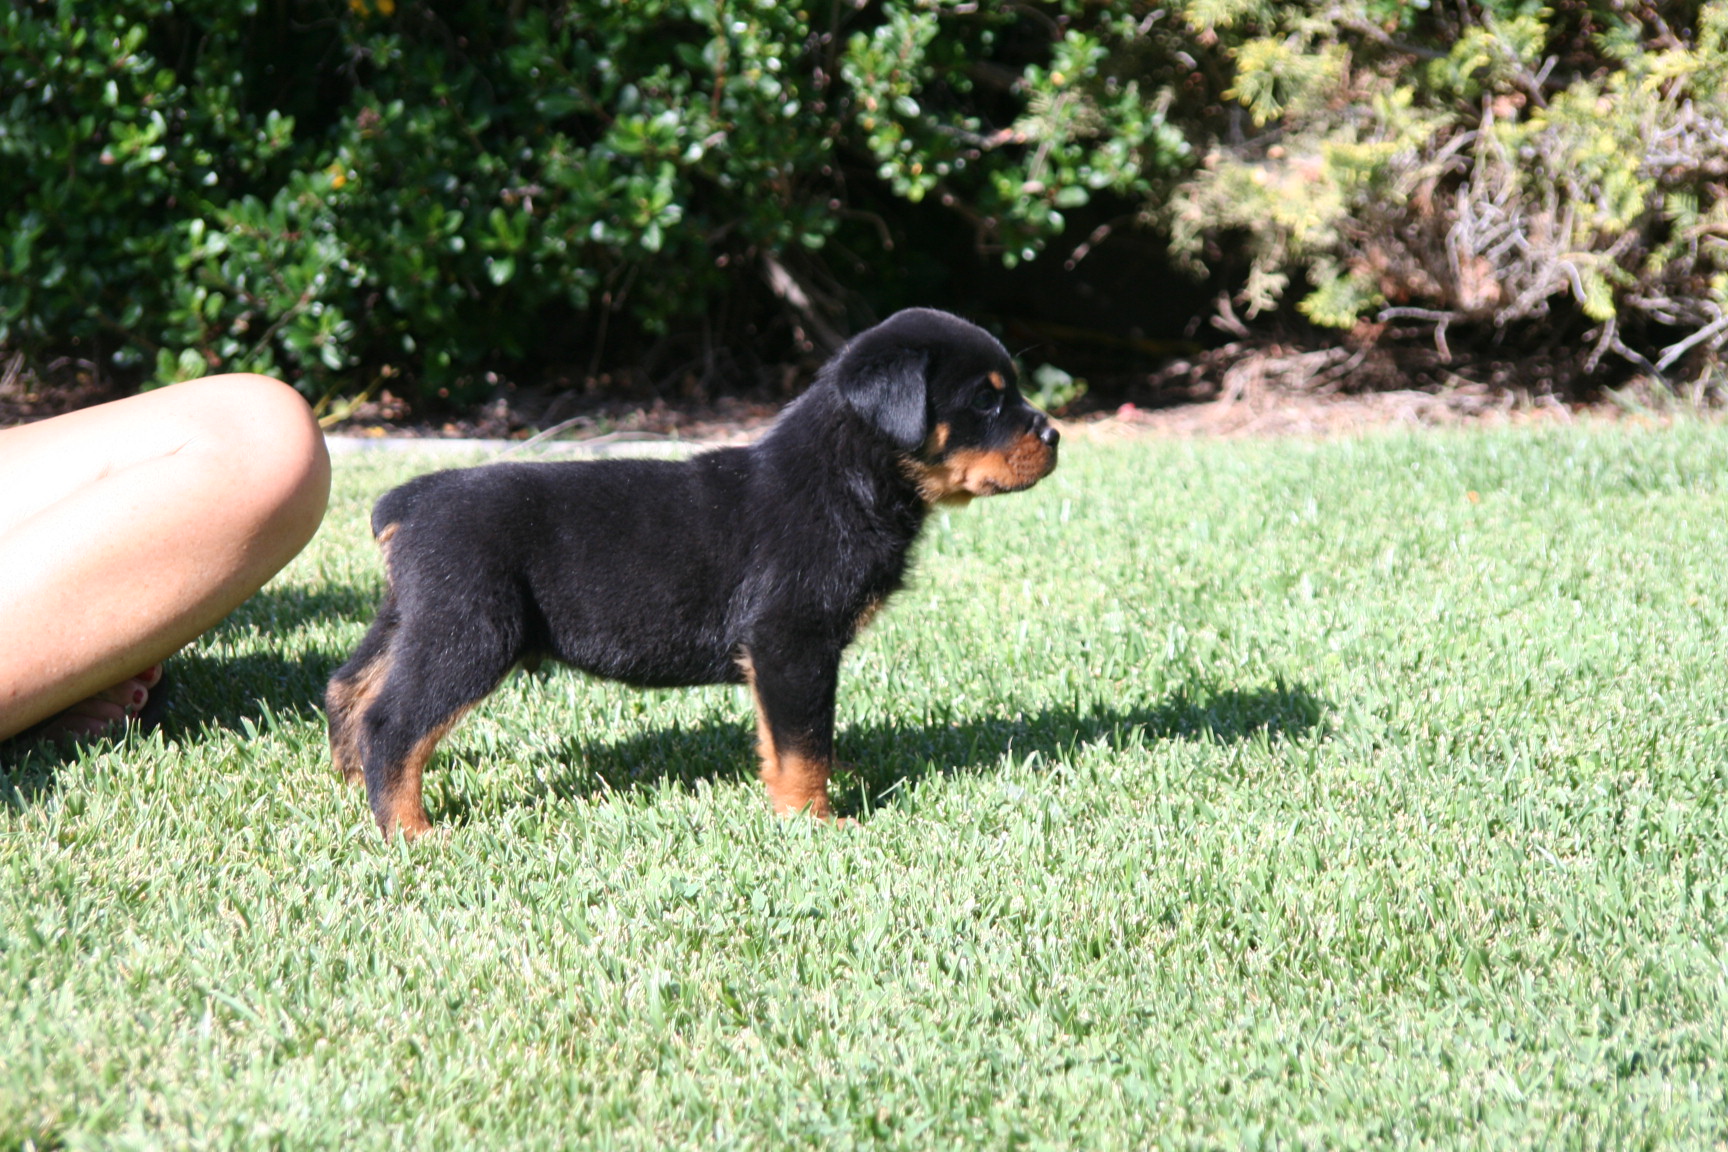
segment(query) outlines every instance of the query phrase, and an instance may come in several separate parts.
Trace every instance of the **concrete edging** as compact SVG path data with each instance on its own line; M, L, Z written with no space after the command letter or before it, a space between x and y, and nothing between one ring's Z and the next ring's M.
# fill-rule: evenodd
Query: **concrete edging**
M702 449L718 445L681 440L657 438L585 441L549 441L537 444L521 440L466 438L365 437L326 434L325 441L331 457L360 456L377 453L416 453L445 456L491 456L526 460L547 459L582 459L620 457L661 457L682 458Z

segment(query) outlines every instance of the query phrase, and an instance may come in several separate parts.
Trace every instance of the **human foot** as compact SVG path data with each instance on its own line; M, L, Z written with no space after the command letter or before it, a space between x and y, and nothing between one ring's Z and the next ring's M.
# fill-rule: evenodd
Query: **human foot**
M163 672L162 665L156 664L141 673L73 705L25 734L30 737L55 741L85 739L103 735L119 728L142 711L148 702L151 690L161 683Z

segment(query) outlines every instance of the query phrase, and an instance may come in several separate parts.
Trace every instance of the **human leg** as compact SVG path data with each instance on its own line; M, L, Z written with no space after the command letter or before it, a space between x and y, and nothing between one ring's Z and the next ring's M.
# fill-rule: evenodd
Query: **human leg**
M306 544L323 518L330 469L321 434L304 401L285 384L260 376L236 374L189 382L41 422L0 431L0 739L115 689L127 696L126 683L208 629L250 596Z

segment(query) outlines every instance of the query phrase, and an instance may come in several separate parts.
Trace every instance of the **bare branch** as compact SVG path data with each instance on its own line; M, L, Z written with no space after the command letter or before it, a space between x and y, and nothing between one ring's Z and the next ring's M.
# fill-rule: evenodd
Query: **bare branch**
M1712 347L1719 346L1728 335L1728 315L1723 315L1711 324L1695 332L1686 338L1665 349L1655 366L1658 372L1665 371L1681 358L1691 348L1704 341L1710 341Z

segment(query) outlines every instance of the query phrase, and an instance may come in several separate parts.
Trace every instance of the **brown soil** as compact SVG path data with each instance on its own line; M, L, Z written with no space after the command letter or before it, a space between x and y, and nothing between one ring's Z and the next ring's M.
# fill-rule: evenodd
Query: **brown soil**
M364 437L400 437L434 439L467 438L531 441L582 441L644 439L673 439L713 442L750 438L772 422L782 405L727 397L712 401L586 401L578 406L562 405L553 410L556 419L547 419L547 405L532 398L514 404L501 397L465 416L418 422L401 402L385 392L379 401L358 404L346 418L326 425L331 434Z
M0 360L0 427L26 423L116 399L125 394L112 379L102 377L88 364L62 359L45 366L39 372L28 366L22 353L15 353Z
M1187 360L1174 360L1149 376L1136 392L1138 400L1073 418L1103 435L1237 436L1336 435L1383 427L1431 428L1541 422L1570 423L1578 419L1663 419L1682 411L1703 414L1721 409L1720 396L1685 402L1654 383L1635 381L1617 390L1602 392L1590 402L1563 401L1550 392L1472 382L1456 376L1438 385L1427 374L1401 375L1375 350L1338 347L1302 351L1271 344L1252 348L1234 344Z
M1398 388L1348 347L1295 352L1275 345L1252 348L1234 345L1185 360L1175 360L1117 393L1128 401L1087 397L1060 414L1066 426L1106 438L1131 435L1210 436L1339 435L1380 427L1441 427L1624 418L1629 415L1658 418L1687 406L1657 387L1632 385L1593 403L1564 403L1554 397L1464 382L1440 389ZM708 443L751 440L772 422L783 402L722 397L713 401L599 400L576 393L502 389L492 401L469 413L430 420L417 418L407 403L386 391L357 405L326 425L331 434L364 437L592 441L603 440L670 439ZM0 427L29 422L116 398L126 393L81 363L61 361L33 372L16 355L0 363ZM1359 391L1364 381L1378 387Z

